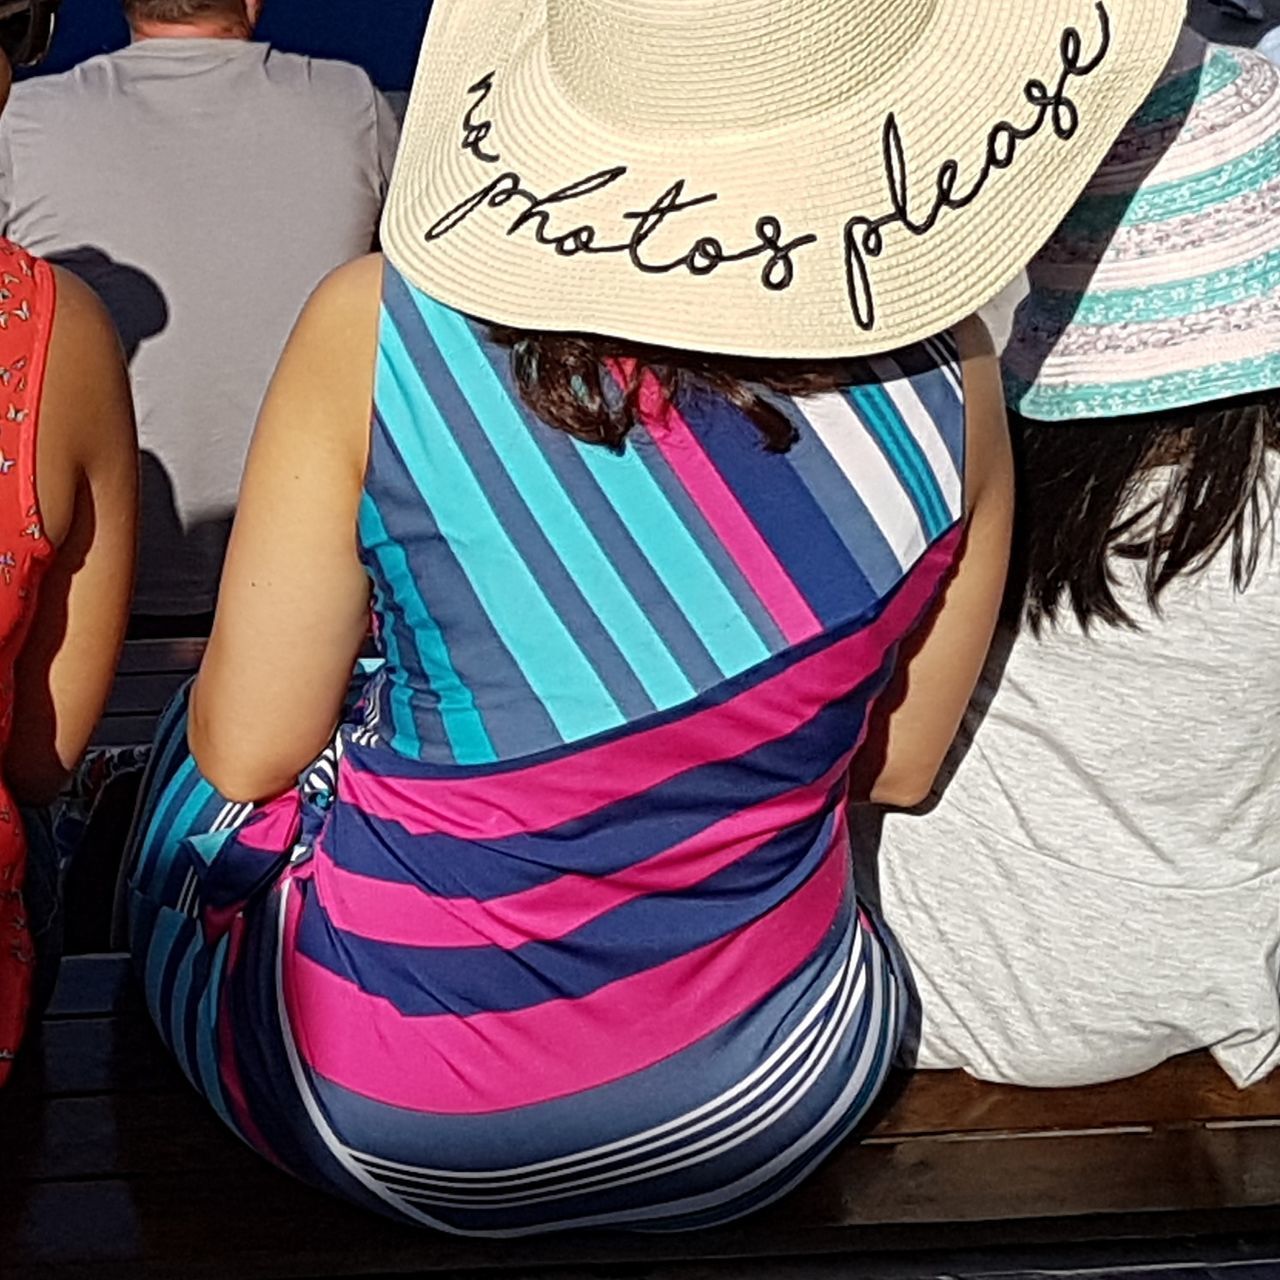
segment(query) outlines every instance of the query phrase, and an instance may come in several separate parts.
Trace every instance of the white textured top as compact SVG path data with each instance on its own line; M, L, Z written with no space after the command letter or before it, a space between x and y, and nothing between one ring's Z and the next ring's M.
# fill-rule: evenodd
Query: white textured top
M1162 599L1163 616L1153 619L1143 603L1139 570L1125 571L1121 598L1144 627L1138 633L1099 626L1086 635L1070 620L1043 635L1000 636L940 785L946 790L930 813L886 815L879 859L882 909L908 960L921 1005L919 1066L963 1068L982 1078L1044 1086L1091 1083L1138 1073L1175 1054L1207 1046L1240 1086L1264 1077L1280 1060L1280 552L1269 539L1256 578L1245 594L1234 593L1224 554L1203 575L1177 580Z

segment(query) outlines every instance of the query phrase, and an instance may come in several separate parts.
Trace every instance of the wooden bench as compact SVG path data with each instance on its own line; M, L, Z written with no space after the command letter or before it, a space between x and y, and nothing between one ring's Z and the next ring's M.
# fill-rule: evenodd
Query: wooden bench
M151 742L157 718L173 695L197 670L206 644L203 638L166 640L132 640L127 643L123 652L106 712L94 736L92 745L98 747L128 747Z
M1042 1092L980 1085L956 1073L920 1074L896 1083L865 1140L845 1146L809 1183L767 1212L727 1230L678 1236L572 1235L482 1243L407 1229L331 1200L292 1181L231 1139L187 1085L154 1036L122 956L68 959L55 1002L0 1101L0 1274L24 1280L305 1277L505 1274L527 1276L544 1267L555 1277L877 1277L1011 1277L1038 1274L1037 1265L1267 1258L1258 1276L1280 1276L1280 1081L1238 1094L1204 1055L1177 1060L1141 1078L1088 1090Z

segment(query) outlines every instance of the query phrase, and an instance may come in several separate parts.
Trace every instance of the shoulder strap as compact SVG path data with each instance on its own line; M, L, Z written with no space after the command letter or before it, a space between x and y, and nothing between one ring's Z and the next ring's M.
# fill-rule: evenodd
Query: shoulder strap
M36 486L36 445L42 389L55 309L55 281L50 266L9 242L0 239L0 481L10 477L15 483L0 485L0 521L6 529L17 528L23 536L39 542L43 537Z

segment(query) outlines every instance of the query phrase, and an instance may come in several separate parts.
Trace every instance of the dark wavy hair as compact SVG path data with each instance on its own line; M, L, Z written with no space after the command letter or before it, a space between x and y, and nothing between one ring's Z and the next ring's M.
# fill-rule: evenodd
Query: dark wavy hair
M1267 393L1148 416L1048 424L1010 415L1017 474L1017 514L1008 611L1038 634L1068 609L1085 629L1095 622L1136 629L1139 625L1117 598L1117 569L1122 562L1141 562L1147 603L1158 615L1162 594L1177 577L1201 572L1222 553L1230 556L1231 582L1241 592L1251 583L1266 543L1273 537L1276 496L1268 459L1280 446L1280 393Z
M136 24L141 22L186 23L210 17L231 16L244 16L243 0L122 0L122 6L129 23Z
M768 394L802 397L836 390L866 376L861 366L851 361L768 360L694 353L582 334L534 333L491 325L492 337L510 350L514 379L524 404L547 424L583 441L621 451L630 432L641 420L640 393L647 375L653 375L666 402L675 404L682 394L699 387L723 396L756 426L768 451L787 452L796 439L794 425Z

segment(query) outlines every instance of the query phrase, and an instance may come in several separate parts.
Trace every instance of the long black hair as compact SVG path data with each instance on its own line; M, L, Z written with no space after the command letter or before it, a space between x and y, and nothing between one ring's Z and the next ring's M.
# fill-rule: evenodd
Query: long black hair
M755 425L767 450L786 453L796 440L796 428L767 394L802 397L836 390L867 374L857 361L764 359L695 353L583 334L530 332L494 325L489 330L496 341L510 350L514 379L524 405L545 422L583 441L619 450L641 418L641 390L648 378L654 379L663 399L670 404L692 387L702 387L724 396Z
M1009 415L1017 468L1017 522L1008 609L1038 633L1069 609L1083 628L1095 622L1135 628L1139 625L1116 595L1118 571L1124 562L1141 562L1147 605L1158 614L1161 595L1178 576L1202 572L1220 554L1230 555L1231 579L1236 590L1246 590L1272 537L1276 501L1269 455L1280 448L1280 393L1266 393L1147 416L1048 424Z

